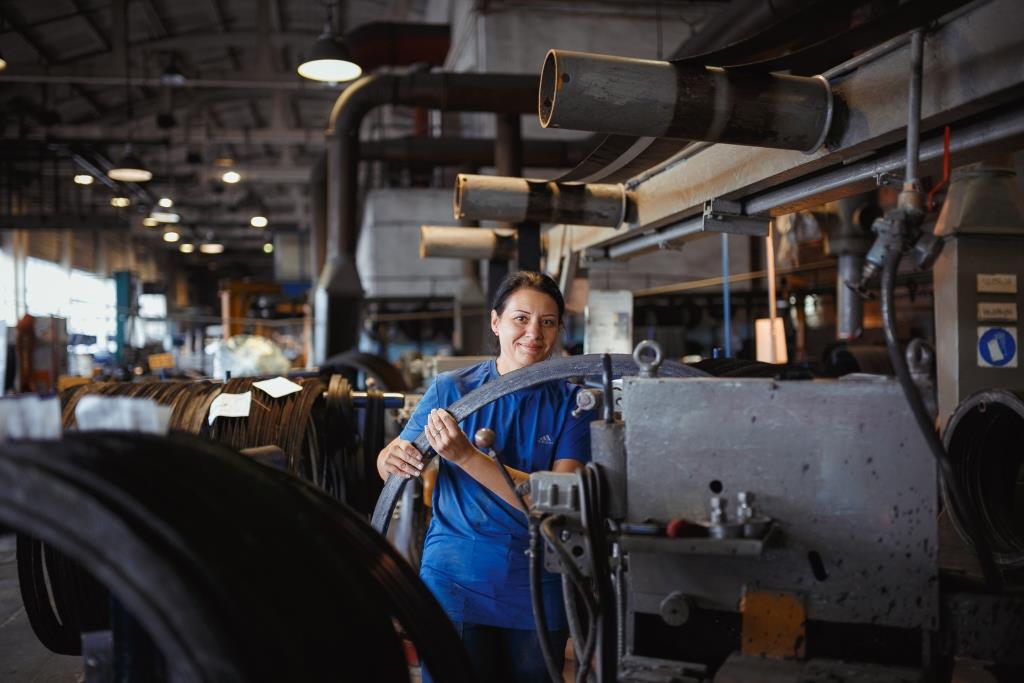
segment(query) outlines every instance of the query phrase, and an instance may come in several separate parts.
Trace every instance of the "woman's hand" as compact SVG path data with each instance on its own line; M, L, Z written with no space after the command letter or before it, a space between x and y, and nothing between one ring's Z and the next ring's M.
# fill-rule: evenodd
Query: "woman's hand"
M398 438L396 438L381 450L376 461L378 472L381 478L386 480L391 473L407 479L419 475L424 467L422 456L411 442Z
M427 440L436 453L454 464L458 465L467 460L476 450L453 417L446 410L434 409L429 413L426 429Z

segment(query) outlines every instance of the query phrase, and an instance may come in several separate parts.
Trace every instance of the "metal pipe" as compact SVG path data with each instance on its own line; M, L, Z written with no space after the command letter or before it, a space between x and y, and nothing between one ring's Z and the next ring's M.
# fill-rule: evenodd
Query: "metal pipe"
M846 282L858 282L863 268L864 254L860 253L843 253L838 256L838 265L836 291L836 335L837 339L846 341L856 339L861 335L863 328L863 297L848 286Z
M731 324L731 296L729 275L730 271L728 233L722 233L721 238L722 277L723 287L723 348L725 357L728 358L732 356Z
M423 225L420 230L420 258L451 258L485 260L499 259L506 261L516 258L516 248L517 236L514 232L509 234L483 228L435 226Z
M904 180L905 185L915 185L918 181L918 168L920 133L922 86L923 44L923 36L922 31L918 30L912 34L910 51L911 61L911 69L910 86L908 96L908 119L906 151L907 155L906 174Z
M629 201L627 192L622 184L584 184L531 180L520 178L458 174L455 185L454 209L455 219L495 220L516 223L528 221L611 227L618 227L626 218Z
M809 77L729 71L719 68L551 49L542 66L539 95L539 116L542 127L564 128L625 135L674 138L813 152L822 145L832 124L833 100L830 84L821 76Z
M358 235L360 129L364 116L381 105L419 106L450 111L475 111L531 113L535 106L536 78L525 75L462 73L426 73L418 72L404 75L377 74L364 77L349 85L334 103L328 122L327 210L327 258L314 291L314 364L353 346L358 333L361 302L363 294L355 263L355 251Z

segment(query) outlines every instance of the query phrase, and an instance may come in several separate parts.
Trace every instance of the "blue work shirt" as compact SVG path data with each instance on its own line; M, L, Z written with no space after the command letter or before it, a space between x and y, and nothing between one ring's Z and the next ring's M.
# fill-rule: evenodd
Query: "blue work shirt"
M527 550L528 529L526 516L458 467L441 458L432 500L433 515L426 535L419 574L453 621L521 629L534 628L530 596ZM571 459L586 463L590 457L590 421L595 417L591 411L572 418L577 388L563 381L555 381L529 389L521 390L494 401L467 417L460 425L472 444L474 432L486 426L496 433L494 448L507 466L525 472L551 470L556 459ZM430 409L445 408L474 389L499 377L494 360L439 375L422 398L400 437L412 441L423 432ZM566 624L559 576L543 571L542 580L546 615L550 630L565 630Z

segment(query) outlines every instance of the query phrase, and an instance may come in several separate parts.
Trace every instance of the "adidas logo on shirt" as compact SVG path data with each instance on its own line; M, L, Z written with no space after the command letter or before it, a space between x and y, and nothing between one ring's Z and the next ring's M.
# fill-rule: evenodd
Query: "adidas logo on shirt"
M550 435L545 434L540 437L537 442L538 444L549 445L553 444L553 441Z

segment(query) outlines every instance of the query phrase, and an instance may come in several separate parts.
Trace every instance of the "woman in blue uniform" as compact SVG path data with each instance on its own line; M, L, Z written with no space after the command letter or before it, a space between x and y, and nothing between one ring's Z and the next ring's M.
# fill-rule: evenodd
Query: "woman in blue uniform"
M424 543L420 573L454 624L469 652L480 681L508 681L537 683L548 678L535 632L529 594L527 517L492 459L475 447L468 436L487 426L497 434L494 446L517 484L536 471L572 472L582 468L590 453L589 423L593 415L571 416L575 403L574 388L561 380L514 393L489 404L468 417L460 426L444 409L463 395L504 374L549 358L556 348L565 304L555 282L545 274L524 271L510 275L495 292L490 325L499 342L498 358L436 377L401 434L378 454L379 475L418 476L423 467L422 457L410 442L425 430L432 449L441 456L432 504L433 516ZM558 576L544 572L543 592L554 654L561 660L566 640L566 623Z

